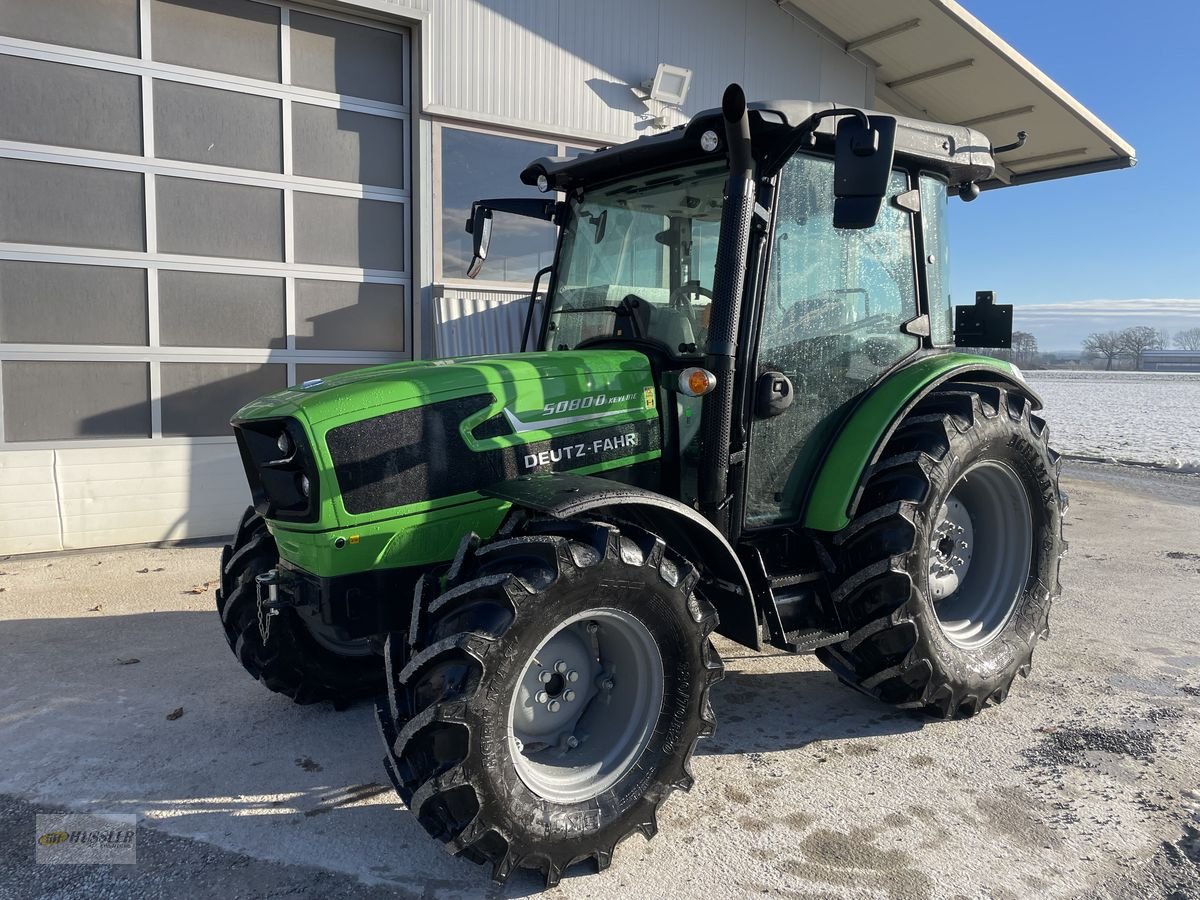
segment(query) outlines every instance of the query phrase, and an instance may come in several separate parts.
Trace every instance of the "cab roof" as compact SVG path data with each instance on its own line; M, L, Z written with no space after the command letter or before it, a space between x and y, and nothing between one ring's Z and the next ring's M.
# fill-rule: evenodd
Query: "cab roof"
M523 183L536 186L539 175L546 175L550 189L567 191L586 185L594 185L630 174L710 158L724 159L724 125L720 108L700 112L687 123L666 132L640 137L630 142L573 157L543 157L533 161L520 175ZM944 125L898 115L867 110L867 114L892 115L897 119L896 152L897 160L913 162L943 174L952 185L990 180L995 169L990 141L983 133L964 126ZM839 104L823 101L783 100L749 103L752 144L757 159L763 163L785 141L789 130L817 112L835 108ZM831 150L837 117L823 119L816 130L819 145ZM710 130L720 136L717 150L706 153L700 145L701 135Z

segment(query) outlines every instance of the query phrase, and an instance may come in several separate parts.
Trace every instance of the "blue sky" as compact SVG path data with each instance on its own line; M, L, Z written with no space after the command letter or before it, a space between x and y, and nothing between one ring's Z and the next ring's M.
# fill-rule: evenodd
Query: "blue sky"
M1133 5L1105 0L963 0L964 6L1137 148L1138 165L1133 169L987 192L972 204L952 203L952 290L956 303L972 302L975 289L994 289L1000 302L1016 303L1016 327L1035 331L1042 349L1075 349L1085 333L1133 324L1150 324L1170 330L1200 326L1200 168L1193 161L1200 160L1200 3L1190 0L1159 0ZM1099 302L1143 300L1141 304Z

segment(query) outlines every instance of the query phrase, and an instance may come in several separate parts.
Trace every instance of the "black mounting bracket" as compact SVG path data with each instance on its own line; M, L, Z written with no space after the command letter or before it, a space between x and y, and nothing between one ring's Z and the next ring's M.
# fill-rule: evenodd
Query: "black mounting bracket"
M995 304L993 291L977 291L975 304L971 306L956 306L954 344L959 347L998 348L1010 348L1012 343L1013 309L1012 304Z

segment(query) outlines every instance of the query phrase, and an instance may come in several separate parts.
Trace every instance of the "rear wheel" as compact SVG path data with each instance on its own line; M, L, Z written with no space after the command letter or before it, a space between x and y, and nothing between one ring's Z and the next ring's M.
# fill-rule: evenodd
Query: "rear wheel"
M849 639L817 652L822 661L850 684L897 707L922 708L941 717L965 717L1005 698L1016 675L1028 675L1037 640L1048 635L1050 606L1060 593L1059 562L1063 549L1058 455L1047 446L1048 431L1026 397L998 386L957 384L931 394L897 429L864 486L859 515L833 541L841 580L832 598Z
M268 688L302 705L329 700L340 706L383 691L383 664L365 639L349 640L339 637L316 618L303 616L296 608L283 608L272 618L266 643L259 629L256 577L278 566L279 552L264 520L250 506L243 515L231 545L224 546L221 559L220 586L216 593L217 607L229 646L245 669Z
M655 536L631 527L577 521L531 522L520 534L477 547L465 545L440 596L417 596L411 647L401 635L390 635L386 647L388 701L378 706L387 754L385 762L398 792L430 834L473 861L492 864L494 879L502 882L518 866L540 870L552 886L572 863L590 859L599 870L607 866L617 844L635 831L653 837L658 807L673 790L691 788L689 761L698 738L713 731L708 687L722 676L722 666L707 637L717 624L714 608L694 593L697 571Z

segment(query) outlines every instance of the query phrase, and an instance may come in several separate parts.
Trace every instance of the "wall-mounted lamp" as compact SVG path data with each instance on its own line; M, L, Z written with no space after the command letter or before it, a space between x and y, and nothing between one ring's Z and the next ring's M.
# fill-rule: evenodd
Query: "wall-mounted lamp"
M683 67L660 63L654 77L644 82L641 86L646 93L646 99L653 100L672 106L682 106L688 93L692 76L692 70Z

